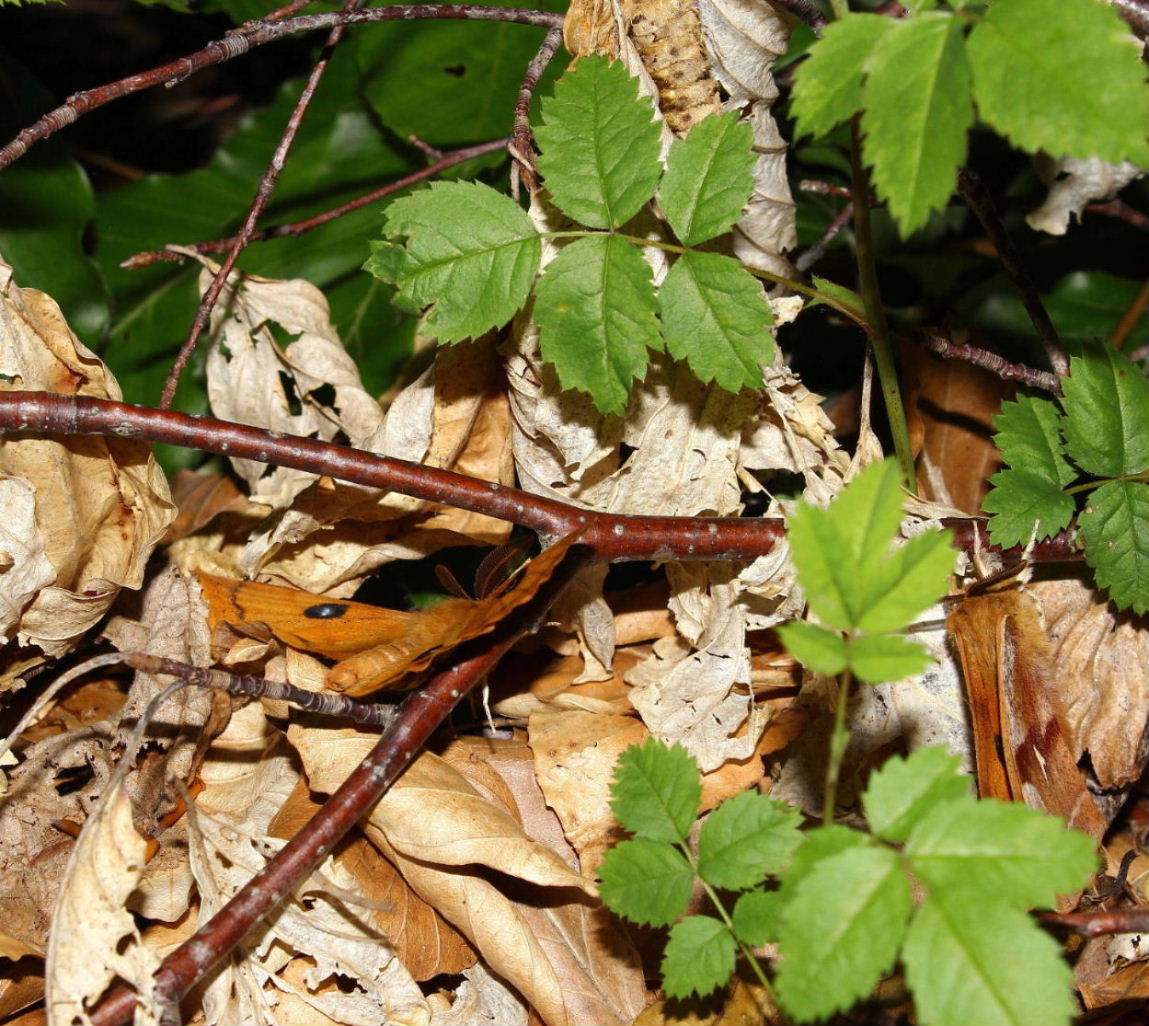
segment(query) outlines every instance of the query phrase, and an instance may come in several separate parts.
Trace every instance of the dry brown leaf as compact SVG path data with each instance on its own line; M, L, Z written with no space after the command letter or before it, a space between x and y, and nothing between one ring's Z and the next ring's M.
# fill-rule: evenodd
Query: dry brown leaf
M989 479L1000 466L1000 455L993 442L994 418L1000 411L1002 401L1014 398L1016 385L971 364L955 360L945 361L918 346L901 347L903 388L913 449L918 455L918 477L921 498L950 505L970 514L978 514L989 488Z
M760 985L736 979L732 990L729 994L719 991L705 999L679 1000L658 1000L648 1007L635 1020L633 1026L768 1026L786 1021L769 996Z
M412 891L398 872L357 830L338 847L335 861L358 881L363 893L374 906L368 914L393 946L399 959L417 981L424 981L440 975L456 975L476 964L477 954L466 939ZM300 778L292 794L278 812L268 831L275 837L290 838L323 807L312 797L306 782Z
M1062 669L1056 660L1035 599L1021 586L964 597L946 620L960 656L973 726L979 796L1020 801L1066 819L1071 827L1079 828L1099 841L1110 820L1090 791L1084 774L1079 768L1065 716Z
M1128 787L1142 774L1149 756L1149 626L1145 618L1116 613L1111 605L1081 576L1067 579L1034 583L1029 588L1039 605L1053 646L1052 657L1058 672L1065 718L1073 741L1073 753L1077 759L1086 751L1100 786L1107 791Z
M221 513L242 511L248 508L248 501L235 485L232 478L219 474L205 474L181 468L172 481L172 498L177 506L178 513L164 538L165 543L176 541L196 532L208 524Z
M641 971L600 904L585 894L589 884L550 848L527 837L510 811L482 797L458 770L429 753L423 753L372 812L365 828L369 838L402 873L413 888L471 940L491 968L515 986L549 1024L630 1022L642 1004ZM347 731L323 731L292 726L289 732L303 759L312 788L327 792L335 787L372 746L374 739ZM500 871L491 877L485 867Z
M43 962L41 957L31 958L7 965L0 965L0 1020L8 1026L11 1017L43 999L44 993Z
M137 885L144 866L147 843L133 826L131 803L120 781L101 798L73 850L55 908L46 964L46 999L49 1021L63 1025L86 1020L86 1008L90 1008L117 977L137 989L136 1023L146 1024L160 1022L161 1014L153 995L153 975L160 961L143 945L132 914L126 907L126 900Z
M1078 989L1087 1009L1101 1008L1121 1002L1144 1002L1149 1000L1149 967L1144 963L1134 963L1117 970L1096 984L1079 984Z
M49 656L61 655L103 617L122 587L138 588L142 582L145 564L175 514L166 483L149 445L127 439L78 436L59 441L45 438L5 436L0 442L0 495L7 515L0 544L12 563L0 577L0 639L38 646ZM120 399L119 386L103 364L70 331L57 305L46 294L14 285L11 268L0 263L0 389L26 389Z

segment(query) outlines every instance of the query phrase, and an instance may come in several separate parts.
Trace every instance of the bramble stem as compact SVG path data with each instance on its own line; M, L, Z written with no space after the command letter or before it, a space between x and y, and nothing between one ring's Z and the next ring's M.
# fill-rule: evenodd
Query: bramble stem
M833 823L841 764L850 736L846 724L846 719L853 675L849 669L840 676L833 731L831 735L823 807L823 821L826 826Z
M871 328L870 338L895 450L907 488L917 495L916 478L912 448L898 378L892 343L881 298L874 252L870 215L868 179L862 160L859 122L856 115L851 124L851 160L855 242L861 292L866 310L866 318Z

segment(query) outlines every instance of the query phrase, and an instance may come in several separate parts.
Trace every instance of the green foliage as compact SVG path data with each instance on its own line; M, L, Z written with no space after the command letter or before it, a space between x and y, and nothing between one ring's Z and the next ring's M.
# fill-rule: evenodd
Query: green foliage
M398 301L411 312L428 307L427 325L443 342L455 342L478 335L507 321L524 304L538 271L542 244L528 217L513 200L480 183L436 182L427 189L393 202L385 218L385 233L394 238L406 238L406 245L380 241L372 244L373 255L366 266L372 273L399 286Z
M793 559L809 605L825 626L810 624L788 624L779 629L784 643L797 657L822 673L838 673L847 668L867 682L897 679L925 668L928 658L921 644L894 635L945 593L955 557L946 533L928 533L891 548L901 522L901 473L895 461L888 460L867 468L843 491L828 510L802 504L789 521L788 532ZM843 640L838 632L849 632Z
M738 950L777 941L781 956L774 983L778 999L793 1020L822 1020L867 996L901 957L922 1023L984 1022L1068 1024L1073 1013L1069 974L1057 946L1023 910L1053 904L1056 894L1080 888L1097 863L1092 839L1066 829L1061 821L1022 805L975 801L956 757L940 749L922 749L905 759L895 757L873 775L862 799L872 834L832 824L800 833L796 816L761 794L745 793L716 808L698 832L697 854L689 847L686 813L698 810L699 774L686 752L652 740L623 754L616 771L612 807L619 821L640 835L608 851L601 870L601 895L614 911L638 923L672 926L662 966L666 993L673 998L707 994L730 980ZM684 915L697 877L719 915ZM715 889L740 892L728 916Z
M562 383L589 392L602 412L623 413L634 380L642 377L648 362L647 348L662 348L657 317L657 302L649 266L636 248L613 235L595 235L566 246L547 268L538 285L534 312L540 331L542 356L555 365Z
M639 96L637 80L627 76L621 67L599 58L582 61L563 78L563 87L542 104L542 122L535 133L542 152L538 164L556 205L572 219L595 229L617 228L631 219L652 198L662 170L659 162L660 126L654 119L650 100Z
M397 284L406 309L428 311L427 327L447 343L509 320L534 292L533 316L539 327L541 355L555 367L563 387L587 392L602 412L623 414L635 381L646 375L650 352L668 349L675 358L686 361L700 378L732 391L762 385L762 366L774 359L773 317L760 284L736 259L686 248L724 233L737 220L751 193L754 156L750 128L729 114L707 119L671 148L665 175L659 161L660 131L651 107L621 64L587 57L557 83L553 99L543 102L539 166L556 207L568 218L589 228L542 235L565 244L535 283L538 237L524 214L508 199L484 195L482 205L460 185L452 190L439 186L394 204L368 269L385 281ZM651 200L657 187L669 225L685 245L659 290L641 250L646 240L616 233ZM501 280L512 266L514 283Z
M1149 92L1135 42L1113 9L1098 0L1015 0L994 4L971 17L934 9L935 4L915 3L911 18L893 21L877 14L851 14L829 25L797 74L793 105L799 133L822 136L861 110L865 155L876 185L904 236L925 225L931 211L943 207L954 189L955 171L966 155L966 132L977 115L1023 150L1111 161L1149 162L1149 148L1144 127L1149 116Z
M1064 395L1060 400L1022 396L1016 403L1006 403L995 422L997 433L995 439L1009 468L990 478L994 487L985 500L993 541L1004 546L1024 544L1032 537L1043 539L1070 525L1076 506L1068 487L1082 475L1111 480L1086 482L1087 501L1078 521L1080 539L1098 582L1118 607L1142 613L1149 609L1149 491L1149 381L1135 364L1108 346L1089 346L1071 360L1070 375L1064 382Z

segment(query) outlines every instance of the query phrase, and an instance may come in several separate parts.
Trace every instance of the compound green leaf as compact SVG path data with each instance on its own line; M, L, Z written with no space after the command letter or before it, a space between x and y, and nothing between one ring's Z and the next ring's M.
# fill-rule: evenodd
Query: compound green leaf
M1095 0L1012 0L991 5L970 34L967 47L977 105L982 118L1021 149L1082 158L1098 157L1115 164L1127 159L1141 165L1149 163L1145 126L1149 119L1149 99L1139 45L1113 9Z
M866 567L867 573L858 583L858 626L865 631L886 632L900 629L948 592L949 578L953 571L956 553L951 544L951 533L947 531L932 531L910 539L895 549L883 560L874 562Z
M547 268L536 288L535 318L540 328L540 342L543 358L554 364L563 387L588 392L597 407L606 414L623 412L634 380L644 375L648 362L647 350L663 348L656 315L657 305L650 268L637 249L614 235L597 235L568 244Z
M976 801L969 797L936 806L921 818L911 831L905 848L916 876L933 890L957 887L973 888L987 899L1006 902L1020 908L1052 906L1057 894L1069 893L1084 885L1097 863L1094 842L1086 834L1069 830L1061 820L1020 804L990 800Z
M1061 415L1053 399L1021 395L1015 402L1005 402L994 422L996 430L994 441L1001 452L1002 460L1014 468L1044 479L1061 488L1071 483L1077 475L1065 456L1065 446L1061 436Z
M958 888L936 891L917 911L908 930L902 954L908 984L921 1022L928 1024L992 1023L1013 1026L1068 1026L1078 1011L1071 989L1072 973L1061 952L1060 945L1024 913L1012 907L984 899L983 895Z
M398 285L404 303L417 308L429 308L426 329L444 343L478 336L509 321L526 301L538 271L542 244L528 216L513 200L480 183L436 182L427 189L395 201L387 210L384 233L392 239L407 238L401 249L393 242L375 243L365 269Z
M688 837L698 817L702 791L700 771L692 756L680 745L669 746L651 737L642 745L629 747L619 758L611 791L611 807L617 821L633 833L671 844L683 841Z
M659 159L661 133L650 100L639 95L637 80L630 77L622 63L597 57L585 57L556 84L554 96L542 102L542 123L535 131L541 153L538 164L555 204L572 219L594 228L615 228L631 219L652 197L662 169Z
M970 795L970 779L960 774L961 759L942 747L924 747L907 757L893 756L871 775L862 799L867 821L874 832L884 840L895 843L905 841L914 825L936 805Z
M1080 356L1071 359L1070 376L1063 381L1064 430L1069 456L1087 473L1102 477L1114 477L1139 473L1149 468L1149 382L1140 368L1109 346L1093 345L1085 348Z
M693 994L703 996L726 984L734 971L736 945L731 933L723 923L709 916L697 915L686 918L672 928L661 964L665 993L672 998L686 998Z
M873 167L873 181L904 236L923 226L933 210L943 208L954 190L957 169L966 155L967 133L974 120L969 74L962 35L963 22L945 12L929 12L896 22L879 40L867 65L868 75L862 93L865 109L862 119L865 161Z
M798 885L822 860L852 849L872 847L874 842L870 836L859 831L832 823L807 831L804 835L804 843L797 851L792 862L782 873L783 895L788 901L795 892Z
M780 936L780 948L783 958L776 980L776 993L785 1010L796 1020L807 1021L825 1018L869 994L882 975L894 965L912 907L911 887L896 855L888 849L867 847L848 850L819 861L787 897Z
M703 823L699 837L699 874L711 885L728 890L747 889L761 883L766 875L781 872L803 841L797 816L765 795L749 790L721 804Z
M1108 590L1111 599L1119 609L1131 609L1140 615L1149 611L1149 485L1142 482L1107 482L1090 495L1086 506L1079 519L1080 536L1085 548L1086 561L1094 568L1098 585Z
M777 629L786 650L811 671L828 675L836 675L846 668L849 660L846 642L841 633L807 621L793 621L781 626Z
M703 381L714 381L730 391L762 385L762 365L774 360L774 341L769 329L773 316L760 283L734 259L716 253L686 252L676 261L660 288L659 301L667 348L675 358L686 361Z
M793 94L792 111L797 121L798 135L822 136L860 110L862 84L867 62L881 38L893 28L893 19L871 14L851 13L826 25L821 38L810 47L807 58L797 70Z
M1074 499L1046 477L1034 475L1027 470L1008 469L997 473L989 479L993 487L984 500L983 507L991 516L989 527L994 544L1006 547L1028 543L1037 524L1036 539L1048 538L1069 525L1075 511Z
M782 896L779 891L766 891L760 887L739 895L731 916L736 937L745 944L756 947L777 941L781 924Z
M901 680L921 673L931 664L932 658L928 651L921 643L899 635L885 634L863 634L849 639L848 646L849 665L857 679L871 684Z
M679 850L666 843L640 837L622 842L607 852L600 868L600 893L603 900L614 912L634 922L658 926L670 925L687 908L693 889L695 876L691 865Z
M692 246L726 232L739 218L753 191L753 170L756 160L750 123L741 121L736 110L725 114L705 118L692 129L685 139L677 139L671 146L659 191L663 210L676 235L684 245Z

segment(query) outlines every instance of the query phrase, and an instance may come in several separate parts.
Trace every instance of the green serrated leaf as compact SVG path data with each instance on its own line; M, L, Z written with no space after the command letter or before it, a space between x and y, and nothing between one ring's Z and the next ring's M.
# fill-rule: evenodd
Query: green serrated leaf
M861 93L866 64L882 37L890 31L893 25L892 19L873 14L851 13L825 26L821 38L810 47L806 61L797 69L793 93L792 112L797 121L798 135L822 136L861 109Z
M919 642L898 635L884 634L861 634L850 639L848 645L848 663L855 676L866 683L875 684L888 681L897 681L920 674L934 661L925 646Z
M748 791L724 802L708 817L701 827L698 845L698 872L711 885L728 890L747 889L761 883L766 875L780 873L804 840L798 830L798 816L761 793Z
M1119 609L1131 609L1140 615L1149 611L1149 485L1137 482L1108 482L1090 494L1087 504L1079 519L1080 536L1085 548L1086 561L1094 568L1098 585L1108 590L1110 598Z
M755 947L777 941L781 926L782 896L779 891L767 891L762 888L756 888L740 895L736 902L731 916L736 937L748 946Z
M513 200L480 183L436 182L428 189L397 200L387 210L384 233L393 240L404 236L407 240L400 259L390 242L372 246L378 256L370 258L365 266L370 272L390 276L408 305L428 309L427 330L444 343L475 337L510 320L526 301L538 271L542 244L528 216Z
M682 852L668 844L642 837L625 841L607 851L600 869L600 895L609 908L633 922L658 926L670 925L687 908L693 890L695 873Z
M887 842L898 843L905 841L914 825L937 804L970 795L970 779L960 773L961 759L942 747L924 747L907 757L893 756L871 775L861 801L871 830Z
M982 894L957 888L936 892L918 909L909 928L901 956L920 1021L929 1024L993 1023L1014 1026L1068 1026L1078 1011L1071 989L1072 971L1062 956L1060 945L1023 912L998 902L986 901Z
M870 835L836 824L827 824L804 833L805 840L789 866L781 874L784 895L787 901L795 893L798 885L822 860L852 849L872 847L874 843Z
M905 848L916 876L930 888L939 890L949 887L975 888L980 895L1022 908L1052 906L1058 893L1069 893L1084 885L1097 863L1094 841L1083 833L1069 830L1061 820L1020 804L990 800L976 801L969 797L936 806L924 815L912 829Z
M1037 524L1036 538L1040 540L1051 536L1069 525L1075 511L1074 499L1046 477L1033 475L1028 470L1002 470L991 477L990 482L993 487L982 504L985 511L992 514L988 525L994 544L1007 548L1018 544L1028 544Z
M623 413L634 380L644 375L648 361L647 350L663 348L656 315L657 305L650 268L637 249L614 235L599 235L579 240L563 249L546 269L536 289L535 318L540 328L540 342L543 358L554 364L563 387L589 393L598 409L606 413Z
M787 529L793 558L810 605L824 623L840 630L860 629L881 634L901 628L945 593L955 557L946 532L920 536L891 551L901 518L901 473L893 459L866 468L825 511L802 503L791 518Z
M848 664L847 643L840 633L807 621L794 621L776 628L788 652L810 670L827 675L835 675L843 671Z
M1082 158L1099 157L1114 164L1128 159L1142 165L1149 163L1145 126L1149 119L1149 97L1137 42L1111 7L1096 0L1015 0L991 5L972 31L967 46L977 107L982 118L1021 149ZM1088 80L1088 90L1079 85Z
M542 101L542 123L535 132L541 152L538 164L555 204L572 219L594 228L615 228L631 219L652 197L662 169L659 159L661 133L650 100L639 95L637 79L631 78L622 63L595 56L583 58L557 82L553 97Z
M874 186L885 200L904 237L925 224L933 210L942 209L954 190L957 169L966 156L968 131L974 119L962 31L964 22L947 12L929 12L898 21L881 37L867 65L868 75L862 93L865 109L862 118L865 160L873 169Z
M671 844L683 841L688 837L698 816L702 792L700 771L692 756L681 745L668 746L653 737L641 745L628 748L619 758L611 790L611 809L617 820L633 833Z
M796 1020L822 1019L868 995L883 974L893 967L912 907L911 887L896 855L885 848L855 848L820 860L787 897L780 934L780 950L783 958L776 980L776 992L783 1007Z
M730 932L722 922L712 917L697 915L686 918L671 929L661 966L665 993L672 998L686 998L693 994L704 996L727 983L734 971L736 944Z
M679 257L667 275L659 291L661 314L667 348L676 359L686 360L699 378L705 381L715 381L722 387L735 392L744 387L756 387L762 384L762 366L773 361L776 348L769 327L773 322L773 316L760 283L734 259L716 253L688 252Z
M1091 345L1070 361L1070 376L1063 381L1064 396L1062 403L1065 414L1063 425L1069 456L1087 473L1101 477L1115 477L1140 473L1149 468L1149 383L1144 372L1131 361L1107 345Z
M739 218L753 191L753 170L756 160L750 123L739 120L738 112L732 111L722 115L706 117L693 128L685 139L676 139L669 151L666 170L659 189L662 209L679 240L686 246L692 246L726 232Z
M1059 488L1069 485L1077 475L1065 456L1065 445L1061 437L1061 414L1054 399L1021 395L1015 402L1005 402L994 421L996 432L993 440L1001 452L1002 460L1014 468L1050 482Z

